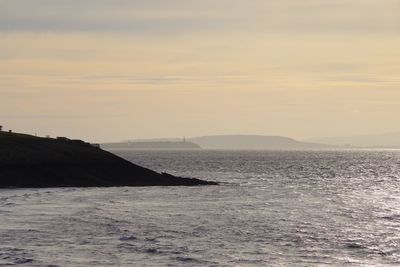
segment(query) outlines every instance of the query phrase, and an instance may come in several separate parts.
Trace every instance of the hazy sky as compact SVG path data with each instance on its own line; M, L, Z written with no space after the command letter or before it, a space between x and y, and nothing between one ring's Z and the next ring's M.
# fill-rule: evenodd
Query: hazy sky
M22 132L67 136L95 141L113 141L136 138L192 136L212 134L250 134L283 135L296 138L374 133L400 131L400 0L195 0L79 0L0 0L0 124Z

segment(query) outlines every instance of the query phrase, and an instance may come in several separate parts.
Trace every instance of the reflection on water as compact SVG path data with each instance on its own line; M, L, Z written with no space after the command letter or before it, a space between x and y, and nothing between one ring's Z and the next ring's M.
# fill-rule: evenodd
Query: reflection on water
M178 152L117 152L128 159L151 168L176 174L222 181L228 183L221 186L195 187L179 187L63 189L40 189L0 190L0 264L73 265L138 265L149 264L159 266L175 265L204 266L261 266L265 265L316 266L355 266L400 264L400 152L393 151L323 152L244 152L210 151Z

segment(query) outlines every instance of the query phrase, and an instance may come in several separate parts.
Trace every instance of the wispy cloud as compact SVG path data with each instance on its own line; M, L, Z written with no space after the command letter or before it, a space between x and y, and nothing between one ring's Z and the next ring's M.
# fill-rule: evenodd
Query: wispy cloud
M140 135L197 135L202 131L253 131L267 134L271 131L297 136L355 131L392 127L398 121L400 93L399 89L400 1L394 0L171 0L0 0L0 119L2 124L29 130L41 128L46 132L81 133L84 128L88 136L109 140L132 138L129 133ZM347 116L355 109L362 111L355 116ZM117 132L128 135L116 137Z
M171 0L149 0L145 1L133 0L119 0L113 1L95 0L72 1L68 0L15 0L0 2L0 31L54 31L59 32L72 31L95 32L125 32L137 34L177 34L207 31L228 31L232 32L243 31L282 33L282 32L313 33L341 32L362 33L400 33L400 3L395 0L365 0L361 1L347 0L334 1L312 0L301 1L287 0L276 1L268 0L254 0L250 1L232 0L205 0L201 1L189 0L185 1Z
M221 85L225 86L230 84L235 85L255 84L258 81L253 77L235 75L231 76L227 75L214 75L192 76L175 76L123 75L57 75L53 76L33 75L0 75L0 86L7 83L12 84L28 85L39 82L46 85L51 91L58 87L68 85L72 86L79 85L79 90L82 90L82 86L87 86L87 90L99 90L96 85L101 84L102 88L100 91L104 90L104 85L109 85L112 87L108 90L118 90L118 86L125 85L136 85L131 89L135 90L140 85L166 86L193 85L208 87L214 85ZM1 90L2 96L6 93L19 95L18 90L14 89L15 90ZM39 94L39 90L35 90L36 94ZM45 90L42 87L40 91Z

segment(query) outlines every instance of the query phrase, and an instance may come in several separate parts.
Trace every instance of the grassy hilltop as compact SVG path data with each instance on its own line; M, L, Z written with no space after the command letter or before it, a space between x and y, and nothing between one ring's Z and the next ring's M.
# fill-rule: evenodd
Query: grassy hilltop
M134 164L113 154L79 140L42 138L29 135L4 132L0 132L0 188L11 187L27 187L31 188L50 187L96 187L119 186L151 186L204 185L217 183L197 179L176 177L165 173L161 174Z

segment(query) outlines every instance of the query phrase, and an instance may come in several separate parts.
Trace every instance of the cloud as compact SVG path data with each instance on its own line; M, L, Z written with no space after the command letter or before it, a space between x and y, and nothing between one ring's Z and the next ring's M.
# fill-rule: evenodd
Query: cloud
M192 10L185 4L178 4L177 1L133 1L119 0L115 1L97 0L70 1L64 0L58 0L54 1L42 0L33 1L25 0L14 0L16 1L0 2L0 31L6 32L21 31L46 32L126 32L138 34L158 34L165 33L172 34L176 32L180 33L215 27L219 24L221 15L213 16L212 12L197 10Z
M23 31L40 32L112 32L116 33L121 32L127 32L137 34L161 34L166 33L170 34L179 33L186 33L214 27L218 25L219 21L214 18L203 19L201 18L171 18L118 18L116 14L116 17L111 19L86 19L78 17L65 18L61 17L54 18L46 17L34 18L30 17L20 18L0 17L0 31L7 32Z
M344 76L338 76L328 77L324 80L331 82L340 82L344 83L369 84L373 84L392 83L396 83L396 81L392 80L387 80L379 79L374 77L360 76L351 75L348 75Z
M358 33L400 33L400 3L395 0L340 0L336 1L314 0L297 1L291 0L272 1L258 0L247 1L235 0L205 0L201 1L189 0L184 1L174 0L148 0L144 1L134 0L84 0L80 1L60 0L14 0L10 1L0 1L0 31L7 32L13 31L60 32L70 31L93 32L125 32L133 34L179 34L194 33L202 31L256 32L279 33L286 32L309 33L334 33L339 32Z

